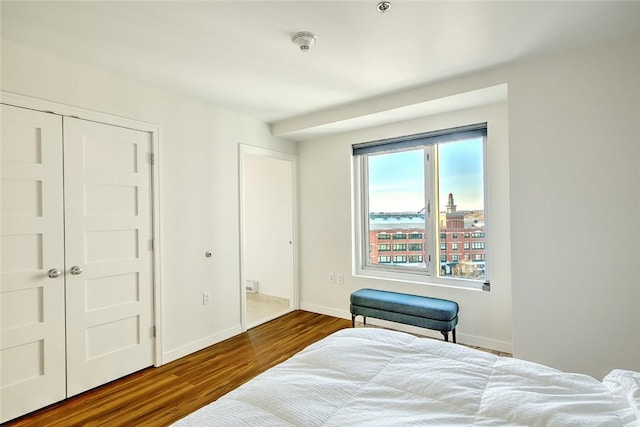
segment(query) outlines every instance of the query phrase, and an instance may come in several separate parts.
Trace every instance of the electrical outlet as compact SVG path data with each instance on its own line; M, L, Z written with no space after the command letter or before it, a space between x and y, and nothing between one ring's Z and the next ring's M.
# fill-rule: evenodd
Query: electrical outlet
M203 298L203 305L207 305L211 303L211 293L209 292L204 292L202 296Z
M338 273L336 276L336 283L339 284L344 284L344 275L342 273Z
M335 274L333 273L329 273L328 278L329 282L331 283L335 283Z

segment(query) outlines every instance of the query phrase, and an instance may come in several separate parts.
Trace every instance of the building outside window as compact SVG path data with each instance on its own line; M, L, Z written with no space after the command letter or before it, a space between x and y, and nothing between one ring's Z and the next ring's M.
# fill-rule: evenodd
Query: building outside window
M378 251L382 252L383 251L390 251L391 249L391 245L389 244L378 244Z
M486 137L486 123L425 134L354 145L357 203L357 241L361 248L373 246L369 253L358 251L358 269L368 275L405 273L432 277L426 281L455 279L478 282L478 285L463 284L459 285L481 288L482 282L486 281L485 236L484 154ZM415 239L421 242L409 243L409 251L419 252L407 260L407 255L392 255L393 263L389 265L385 257L377 255L378 240L396 240ZM466 254L460 260L459 244L446 245L447 238L458 239L462 236L473 239L472 248L482 253ZM406 251L406 244L393 243L393 251ZM464 241L464 249L469 250L470 242ZM381 262L386 264L382 270L377 267ZM454 200L454 194L461 195Z
M389 256L379 256L378 258L378 262L381 263L390 263L391 261L391 257Z

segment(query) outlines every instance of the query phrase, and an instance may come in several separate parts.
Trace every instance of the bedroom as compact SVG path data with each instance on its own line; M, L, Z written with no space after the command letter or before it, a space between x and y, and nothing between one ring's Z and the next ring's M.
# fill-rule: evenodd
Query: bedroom
M640 36L636 27L621 25L615 37L599 39L597 32L569 49L481 69L471 69L418 85L406 86L368 101L363 97L329 111L308 116L291 115L293 119L278 121L283 136L273 136L267 120L256 119L148 84L96 66L100 56L71 59L43 44L42 38L6 34L10 8L3 1L2 91L152 123L161 129L159 158L160 184L160 280L162 303L160 331L162 364L240 333L239 269L238 142L298 156L299 308L348 318L348 294L372 282L352 277L350 148L355 138L376 139L401 127L424 131L429 118L296 142L295 131L380 111L415 105L506 83L509 94L501 107L508 117L508 146L495 179L503 185L491 200L505 204L506 209L494 209L494 215L501 215L496 246L505 265L494 267L491 293L429 286L428 294L458 301L462 307L459 339L511 350L515 356L569 371L582 372L599 378L615 367L640 370L640 277L632 262L639 257L638 232L632 225L640 207L635 188L640 179L636 163L640 150L634 124L640 115ZM329 34L294 20L289 31L317 30L319 42L302 60L308 61L329 43ZM346 275L344 285L330 284L326 278L329 271ZM393 284L397 291L427 292L413 284ZM285 33L281 47L302 59ZM386 15L370 18L392 18L403 11L400 2ZM213 295L213 304L203 306L201 295L206 290ZM166 71L189 77L192 73L177 66ZM631 3L630 23L637 23L637 4ZM209 249L215 255L209 260L202 255ZM624 215L624 224L618 225L618 211ZM374 286L385 287L387 282L375 281Z

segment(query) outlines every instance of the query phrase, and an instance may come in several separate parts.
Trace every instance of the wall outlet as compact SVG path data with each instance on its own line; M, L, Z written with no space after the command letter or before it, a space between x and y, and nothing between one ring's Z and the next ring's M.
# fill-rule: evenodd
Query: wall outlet
M335 283L335 274L333 273L329 273L328 278L329 282L331 283Z
M209 292L204 292L202 295L202 301L203 305L207 305L211 303L211 293Z
M336 283L339 284L344 284L344 275L342 273L338 273L336 276Z

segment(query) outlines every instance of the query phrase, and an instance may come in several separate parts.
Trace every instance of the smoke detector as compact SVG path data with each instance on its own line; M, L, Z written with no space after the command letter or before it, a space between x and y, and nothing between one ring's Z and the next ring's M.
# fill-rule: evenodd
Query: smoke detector
M391 3L388 1L382 1L377 4L377 9L379 12L384 14L385 13L391 8Z
M302 31L304 32L299 32L294 34L291 39L293 43L299 46L300 50L304 52L308 51L312 45L316 43L318 39L316 35L310 32L306 32Z

